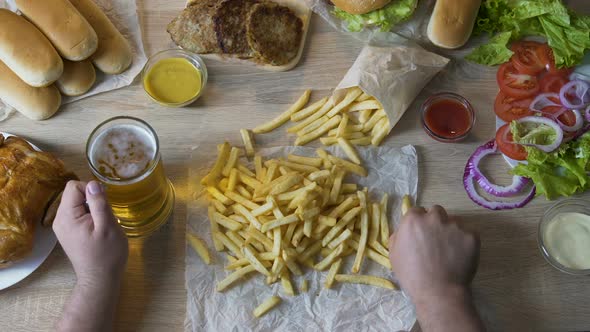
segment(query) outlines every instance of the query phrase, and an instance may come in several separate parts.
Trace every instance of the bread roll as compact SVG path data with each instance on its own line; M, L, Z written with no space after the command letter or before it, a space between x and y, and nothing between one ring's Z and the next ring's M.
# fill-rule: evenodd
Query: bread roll
M0 99L7 104L13 107L18 111L29 118L35 120L43 120L49 118L57 112L61 102L61 96L57 88L53 85L45 87L34 87L30 86L24 82L6 65L0 60Z
M63 58L73 61L80 61L88 58L96 51L98 44L98 39L96 33L86 20L68 0L16 0L17 7L22 13L46 35L56 48Z
M427 34L432 43L440 47L450 49L458 48L464 45L468 40L472 32L481 2L481 0L437 0L431 18L429 22Z
M89 59L78 62L72 62L64 59L64 73L56 83L56 85L62 94L69 96L77 96L86 93L94 85L96 77L95 69Z
M338 8L347 12L351 14L363 14L371 12L379 9L385 6L391 2L391 0L332 0L332 3Z
M47 38L32 24L20 16L8 10L0 8L0 60L10 67L13 72L20 77L23 81L32 86L41 87L49 85L55 81L61 76L63 69L63 63L57 52Z
M94 64L101 71L108 74L118 74L126 70L131 64L133 56L129 43L97 5L91 0L69 0L87 20L96 32L99 42L97 51L91 57Z

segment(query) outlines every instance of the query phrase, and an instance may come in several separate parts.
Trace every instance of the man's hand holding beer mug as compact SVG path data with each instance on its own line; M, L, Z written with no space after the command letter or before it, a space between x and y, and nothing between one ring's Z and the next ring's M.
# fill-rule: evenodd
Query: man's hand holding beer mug
M112 329L121 280L127 260L128 252L128 244L126 236L114 215L107 201L103 186L94 180L88 183L71 181L67 185L53 225L54 231L63 249L72 263L77 279L76 285L64 310L57 327L59 331L107 331Z

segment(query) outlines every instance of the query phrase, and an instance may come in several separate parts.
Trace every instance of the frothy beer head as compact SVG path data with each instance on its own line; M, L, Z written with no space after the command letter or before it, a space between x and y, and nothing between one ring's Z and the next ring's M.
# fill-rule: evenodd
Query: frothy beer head
M112 127L99 134L94 141L90 149L91 162L101 175L111 179L128 179L136 177L146 172L152 164L155 158L156 142L154 137L145 129L135 125L121 124Z

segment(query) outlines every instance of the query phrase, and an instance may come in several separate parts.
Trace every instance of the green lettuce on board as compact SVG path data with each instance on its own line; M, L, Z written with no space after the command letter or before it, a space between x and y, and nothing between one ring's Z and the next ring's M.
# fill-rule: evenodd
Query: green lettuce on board
M536 191L537 195L545 195L547 199L551 200L563 196L570 196L584 191L590 189L590 178L588 174L590 171L590 133L587 133L576 140L562 144L560 148L555 151L550 153L546 153L534 147L525 147L528 153L527 164L519 164L512 171L513 174L530 178L536 186Z
M374 26L379 27L381 31L389 31L393 26L410 18L416 9L418 0L395 0L386 6L380 9L364 14L351 14L338 8L333 11L334 15L347 22L348 31L355 32L361 31L365 26Z
M509 61L512 54L509 49L509 43L525 36L538 36L545 37L554 54L557 67L572 67L581 62L586 50L590 49L590 16L579 15L568 10L561 0L484 0L479 10L474 30L475 35L487 34L491 36L499 32L503 36L499 39L492 38L489 43L477 48L466 58L471 61L490 66Z

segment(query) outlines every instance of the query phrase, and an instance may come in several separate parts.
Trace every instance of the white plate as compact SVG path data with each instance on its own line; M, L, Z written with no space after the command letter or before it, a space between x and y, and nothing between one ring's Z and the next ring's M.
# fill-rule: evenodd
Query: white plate
M6 268L0 268L0 290L7 288L19 282L34 272L47 258L55 246L57 242L55 235L50 227L44 227L40 225L36 225L35 229L33 250L26 258L13 264ZM2 134L6 137L15 136L7 133L0 132ZM37 147L30 143L33 148L38 151L42 151Z

